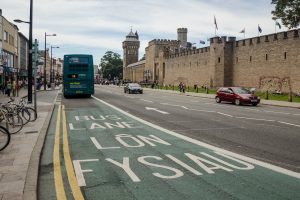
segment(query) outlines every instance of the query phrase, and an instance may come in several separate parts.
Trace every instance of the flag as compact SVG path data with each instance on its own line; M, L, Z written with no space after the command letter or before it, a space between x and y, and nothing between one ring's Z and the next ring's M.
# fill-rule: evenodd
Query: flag
M246 28L242 29L239 33L245 33L245 29Z
M276 24L279 28L280 30L281 28L281 27L280 23L276 21L276 22L275 26Z
M200 41L199 40L200 44L205 44L205 41L201 40Z
M216 30L218 30L218 28L215 16L214 17L214 22Z
M258 30L260 34L262 31L261 27L258 25Z

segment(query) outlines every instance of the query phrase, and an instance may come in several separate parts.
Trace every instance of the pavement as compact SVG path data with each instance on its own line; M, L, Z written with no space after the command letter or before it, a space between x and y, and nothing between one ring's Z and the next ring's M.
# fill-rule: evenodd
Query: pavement
M27 124L19 133L12 135L11 141L8 147L4 150L0 152L0 200L37 200L37 185L39 169L40 155L43 147L44 141L54 108L55 103L60 92L60 88L56 88L56 90L39 91L37 94L37 99L38 119L34 122ZM300 103L265 100L261 100L261 104L280 106L298 108L300 108ZM216 95L208 94L187 92L183 95L195 96L205 98L214 98ZM19 92L19 97L16 97L16 99L27 96L27 90L22 88ZM6 102L10 99L1 93L0 94L0 102ZM155 89L156 91L180 94L178 91L162 90ZM153 89L145 88L145 90L151 90Z
M54 107L54 103L58 94L60 89L56 87L56 90L44 91L40 90L37 94L37 103L38 117L36 121L26 124L20 132L12 135L10 143L7 148L0 152L0 200L13 200L36 199L36 195L38 174L40 155L43 146L44 140L52 114ZM14 97L17 100L22 97L27 97L27 89L21 89L19 92L19 97ZM10 99L2 94L0 96L0 103L6 102Z

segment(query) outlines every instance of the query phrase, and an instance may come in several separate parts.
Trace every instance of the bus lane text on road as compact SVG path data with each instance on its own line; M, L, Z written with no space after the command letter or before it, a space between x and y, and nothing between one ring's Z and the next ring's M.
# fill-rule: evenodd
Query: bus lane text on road
M236 170L250 170L254 169L254 165L217 151L209 151L187 152L184 148L178 157L169 153L161 153L157 155L152 154L148 155L135 156L129 155L118 159L111 157L106 157L105 161L111 164L114 170L118 170L124 173L129 177L131 181L136 183L147 180L146 177L140 177L139 172L135 171L132 166L133 161L139 165L139 167L151 168L153 172L150 175L160 179L176 179L182 177L187 173L197 176L206 175L213 175L220 171L228 173L232 173ZM103 152L112 151L122 151L129 148L150 148L169 147L174 146L173 141L176 141L173 139L162 139L159 135L151 134L145 135L144 132L145 127L133 121L127 121L116 115L84 115L82 116L74 116L75 122L73 123L69 123L69 129L74 134L82 134L82 130L86 130L95 131L100 130L96 137L90 137L91 144L98 150ZM93 170L84 167L84 163L93 163L101 165L100 159L89 159L72 160L74 167L79 187L86 186L84 173L93 173ZM114 133L110 132L111 136L114 139L107 141L101 137L105 130L116 130ZM134 130L132 134L121 132L126 129L130 129Z

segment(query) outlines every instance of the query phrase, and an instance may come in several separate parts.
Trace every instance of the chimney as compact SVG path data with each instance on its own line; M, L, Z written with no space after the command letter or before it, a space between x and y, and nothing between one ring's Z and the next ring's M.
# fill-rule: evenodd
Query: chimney
M2 9L0 9L0 16L2 16Z

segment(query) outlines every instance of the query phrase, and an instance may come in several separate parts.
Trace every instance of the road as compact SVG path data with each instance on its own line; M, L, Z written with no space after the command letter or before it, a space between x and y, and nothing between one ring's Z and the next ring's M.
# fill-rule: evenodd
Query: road
M146 90L143 94L123 94L123 87L107 86L96 86L96 91L94 97L90 99L64 99L56 107L45 145L41 163L41 170L39 199L56 199L59 195L64 196L68 199L171 199L300 199L300 141L299 137L300 123L300 114L299 109L293 109L261 105L256 107L248 106L237 106L225 103L219 104L215 103L213 99L199 98L150 90Z
M212 99L201 98L165 93L158 91L148 91L141 95L131 95L122 93L122 88L112 87L108 88L99 86L95 96L116 106L134 115L165 128L231 151L245 155L283 167L300 173L300 110L298 109L261 105L256 107L250 106L236 106L224 103L218 104ZM166 115L156 112L147 111L145 107L153 107L171 114Z

